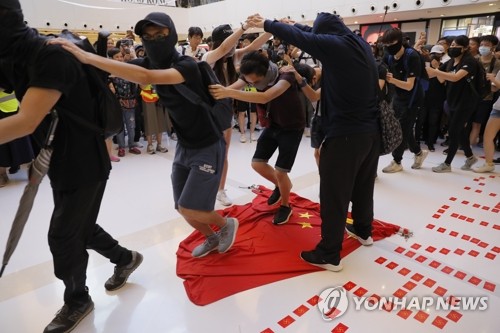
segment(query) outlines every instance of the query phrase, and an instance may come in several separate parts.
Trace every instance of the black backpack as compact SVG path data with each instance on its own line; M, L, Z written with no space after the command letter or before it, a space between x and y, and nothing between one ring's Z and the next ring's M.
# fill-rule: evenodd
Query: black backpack
M486 79L486 72L482 64L479 60L475 59L476 67L476 74L467 78L467 81L470 85L475 96L482 100L488 96L491 92L491 82ZM495 63L495 57L493 57L490 63L489 68L489 73L492 73Z
M227 129L225 124L227 124L227 117L232 117L233 113L232 103L232 99L227 98L218 100L215 100L208 91L208 85L220 84L220 83L215 73L208 63L204 61L196 62L201 75L203 85L206 89L205 96L202 97L183 84L178 84L174 86L178 92L193 104L202 106L210 115L210 123L215 132L219 135L222 135L222 132Z
M81 125L108 138L120 133L123 129L123 124L122 111L119 102L108 86L107 81L108 74L95 67L89 65L83 64L83 69L87 77L92 96L95 98L95 104L98 110L100 116L99 123L93 123L71 112L65 112L64 114ZM82 39L71 32L67 30L63 30L58 36L69 40L85 51L96 54L96 51L90 43L88 39Z

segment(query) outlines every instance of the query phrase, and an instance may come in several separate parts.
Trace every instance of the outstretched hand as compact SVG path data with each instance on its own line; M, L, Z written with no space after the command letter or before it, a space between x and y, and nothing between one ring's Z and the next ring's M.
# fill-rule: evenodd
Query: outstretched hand
M227 93L228 93L228 89L219 84L215 85L210 85L209 87L209 91L212 96L217 100L229 97Z
M63 38L53 38L55 39L51 39L46 43L56 45L56 44L60 45L66 50L71 53L81 62L87 64L89 63L89 57L91 53L85 51L80 48L75 44L68 40Z

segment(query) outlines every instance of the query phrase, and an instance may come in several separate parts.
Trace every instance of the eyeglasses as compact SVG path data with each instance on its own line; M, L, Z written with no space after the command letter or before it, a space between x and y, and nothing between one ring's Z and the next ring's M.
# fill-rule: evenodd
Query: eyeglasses
M147 34L143 34L141 37L142 40L149 41L163 41L167 39L169 35L167 34L157 34L152 36Z

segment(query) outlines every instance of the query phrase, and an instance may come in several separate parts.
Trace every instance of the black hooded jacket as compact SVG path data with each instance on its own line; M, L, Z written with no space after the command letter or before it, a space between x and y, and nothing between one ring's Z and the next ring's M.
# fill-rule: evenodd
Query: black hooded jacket
M378 73L376 64L369 45L359 36L350 31L337 16L326 13L320 13L316 19L312 28L298 24L294 26L266 19L264 27L265 31L272 33L303 50L321 62L323 66L321 85L322 126L327 138L332 137L364 133L370 133L378 131L378 117L377 101Z

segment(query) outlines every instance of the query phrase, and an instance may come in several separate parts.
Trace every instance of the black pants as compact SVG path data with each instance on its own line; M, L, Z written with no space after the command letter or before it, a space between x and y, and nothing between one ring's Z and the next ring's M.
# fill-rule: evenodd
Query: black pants
M103 181L85 185L76 189L64 191L53 190L54 209L49 228L48 239L53 258L55 275L65 283L64 302L69 305L78 305L88 300L89 295L86 286L86 272L88 261L87 249L92 249L109 259L114 264L121 265L129 263L131 259L131 252L123 247L96 223L97 218L107 181Z
M369 134L362 134L330 138L326 139L321 147L319 168L320 174L320 209L322 222L321 229L322 238L316 249L323 259L331 263L337 264L340 259L345 225L350 201L352 204L352 215L354 226L359 236L366 238L371 235L373 216L373 200L374 186L380 149L380 132Z
M465 107L461 109L450 110L450 117L448 127L449 146L447 156L445 162L446 164L451 165L451 164L458 149L459 145L461 145L467 158L473 155L470 144L469 137L469 132L467 129L467 125L475 108L471 107Z
M418 109L420 109L416 106L408 107L406 102L400 104L395 101L394 100L393 105L396 117L399 119L402 129L403 139L400 145L394 150L392 154L394 160L399 164L402 160L405 149L408 147L412 153L417 154L421 152L420 144L416 142L414 131L414 127L417 115Z

